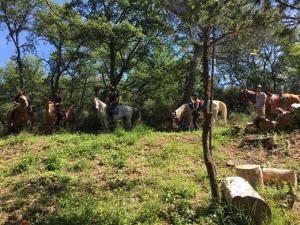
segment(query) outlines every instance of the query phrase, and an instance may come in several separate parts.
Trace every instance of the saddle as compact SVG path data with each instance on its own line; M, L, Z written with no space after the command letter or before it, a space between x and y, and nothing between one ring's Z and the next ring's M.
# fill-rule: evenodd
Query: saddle
M117 106L110 106L108 109L108 113L112 118L115 114L116 116L119 112L119 107Z

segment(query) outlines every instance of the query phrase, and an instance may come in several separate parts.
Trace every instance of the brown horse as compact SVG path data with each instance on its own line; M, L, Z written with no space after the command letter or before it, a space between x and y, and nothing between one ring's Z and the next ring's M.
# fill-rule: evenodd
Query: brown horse
M67 125L71 131L74 131L75 129L76 120L75 113L71 110L69 109L63 112L64 114L63 121L63 125L66 129Z
M55 103L52 101L48 101L48 114L46 118L46 122L48 127L49 132L52 133L55 128L55 126L57 118L55 107ZM72 110L68 109L69 110L63 111L63 119L62 123L64 127L66 127L68 126L71 131L74 131L75 129L75 114Z
M293 103L300 103L300 99L298 95L286 93L283 93L280 98L279 95L269 94L267 95L266 108L266 115L267 117L275 113L275 109L277 108L281 108L286 111L288 111L290 107ZM256 103L256 92L248 90L244 88L240 88L240 96L254 104Z
M25 126L29 124L29 120L28 103L27 99L25 95L21 95L19 98L19 104L14 108L8 111L7 116L7 129L8 133L12 132L17 133L21 131Z

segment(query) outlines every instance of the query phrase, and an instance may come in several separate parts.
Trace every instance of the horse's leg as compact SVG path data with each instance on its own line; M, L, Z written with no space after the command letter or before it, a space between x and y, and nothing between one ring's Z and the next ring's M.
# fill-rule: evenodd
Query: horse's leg
M131 129L131 118L126 118L125 123L125 130L128 131Z
M194 130L193 117L191 116L187 118L189 125L189 131L193 131Z
M217 120L218 112L214 110L213 109L212 122L212 127L213 127L217 126Z
M102 119L101 122L105 130L105 132L109 132L108 121L107 119Z

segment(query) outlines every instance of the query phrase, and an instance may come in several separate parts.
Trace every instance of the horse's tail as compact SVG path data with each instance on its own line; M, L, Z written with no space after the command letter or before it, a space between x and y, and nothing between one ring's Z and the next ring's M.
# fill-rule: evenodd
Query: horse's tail
M228 114L227 110L227 106L224 102L220 101L219 102L219 109L221 112L223 116L224 122L226 125L227 123L227 115L228 117L227 112Z
M133 108L132 125L133 124L137 122L140 122L141 120L141 113L139 109L135 108Z

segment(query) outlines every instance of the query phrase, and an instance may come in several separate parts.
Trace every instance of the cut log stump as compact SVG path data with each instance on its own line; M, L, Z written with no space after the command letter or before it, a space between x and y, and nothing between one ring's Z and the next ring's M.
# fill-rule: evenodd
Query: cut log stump
M289 183L292 187L296 189L297 187L297 173L293 170L280 169L272 168L263 168L262 173L263 171L263 179L265 184L272 183L280 183L285 182Z
M240 177L227 177L224 181L222 188L224 197L229 204L242 210L250 216L256 224L262 224L266 220L271 217L271 210L268 204L264 200L252 187L244 178Z
M256 188L258 186L262 186L263 188L263 178L262 171L260 165L257 165L246 164L242 165L238 165L235 167L236 173L236 175L243 178L249 182L252 187Z
M257 146L261 144L264 148L268 149L272 149L276 147L277 146L276 141L274 136L248 136L244 138L243 139L240 145L241 146L248 145Z

